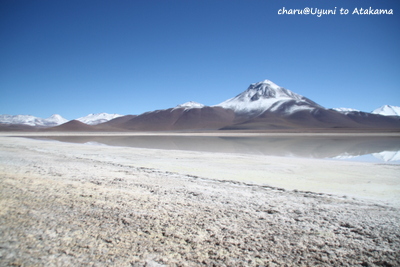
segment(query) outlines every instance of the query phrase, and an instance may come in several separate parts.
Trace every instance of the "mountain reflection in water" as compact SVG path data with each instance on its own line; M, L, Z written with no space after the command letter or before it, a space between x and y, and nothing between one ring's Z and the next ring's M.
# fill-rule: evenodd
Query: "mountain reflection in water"
M78 143L101 144L113 146L175 150L201 151L208 152L239 153L265 155L292 157L315 158L346 159L351 159L358 160L360 156L373 155L374 161L400 163L400 137L392 137L334 136L294 136L278 137L264 136L250 137L186 136L52 136L45 138L65 142Z

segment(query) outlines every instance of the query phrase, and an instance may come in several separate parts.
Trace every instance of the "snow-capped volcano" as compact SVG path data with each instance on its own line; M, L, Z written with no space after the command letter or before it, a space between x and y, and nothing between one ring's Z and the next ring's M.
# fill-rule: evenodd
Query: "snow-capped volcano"
M117 114L99 113L95 114L90 114L84 117L82 117L75 120L77 120L86 124L91 125L95 125L106 122L119 117L123 116L124 115Z
M398 106L385 105L381 107L377 109L376 109L370 113L377 114L387 116L400 116L400 107Z
M46 119L41 118L30 115L0 115L0 123L6 124L25 125L32 126L47 127L56 126L64 123L68 121L68 120L57 114L53 114L53 115Z
M256 116L266 111L270 111L285 114L290 114L302 110L312 110L316 108L324 108L307 98L277 85L271 81L265 79L264 81L256 83L250 85L247 90L233 98L227 100L217 105L221 107L234 110L238 114L246 114Z

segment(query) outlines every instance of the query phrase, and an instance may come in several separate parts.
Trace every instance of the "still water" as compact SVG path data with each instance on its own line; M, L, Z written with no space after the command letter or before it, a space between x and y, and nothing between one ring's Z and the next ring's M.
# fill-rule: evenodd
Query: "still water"
M45 138L64 142L81 143L93 145L103 145L127 147L197 151L252 154L291 157L314 158L360 161L382 162L396 164L400 164L400 137L395 137L337 136L256 136L258 137L234 136L54 136Z

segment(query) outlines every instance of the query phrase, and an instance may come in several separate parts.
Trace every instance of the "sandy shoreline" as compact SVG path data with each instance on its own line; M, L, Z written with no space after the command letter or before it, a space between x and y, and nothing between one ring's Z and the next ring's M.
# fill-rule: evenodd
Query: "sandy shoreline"
M300 159L285 159L279 157L113 147L108 147L50 142L2 136L0 140L0 208L0 228L2 239L0 246L0 265L45 266L104 266L200 266L280 266L284 264L291 266L395 266L400 264L400 217L399 208L400 184L397 180L400 166L379 164Z

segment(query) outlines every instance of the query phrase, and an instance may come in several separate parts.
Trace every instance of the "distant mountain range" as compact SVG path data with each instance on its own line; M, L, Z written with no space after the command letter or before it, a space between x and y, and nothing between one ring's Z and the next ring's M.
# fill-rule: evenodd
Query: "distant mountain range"
M22 125L40 127L48 127L57 126L70 121L57 114L55 114L50 117L46 119L40 118L34 116L28 115L0 115L0 123L3 124L18 125ZM95 114L90 114L84 117L81 117L76 120L84 123L90 125L95 125L106 122L115 118L120 117L124 115L115 114L101 113Z
M30 126L47 127L56 126L64 123L68 121L68 120L64 118L57 114L55 114L50 117L46 119L44 119L29 115L0 115L0 123L4 124L25 125Z
M147 112L139 115L125 115L101 113L93 114L69 121L58 115L54 115L46 119L25 115L0 115L0 130L35 130L58 131L165 131L188 130L226 130L257 131L274 130L278 131L287 130L346 129L400 130L400 107L385 105L369 113L347 108L328 109L303 96L281 87L268 80L251 84L248 89L234 97L214 106L207 106L193 101L182 104L172 108Z

